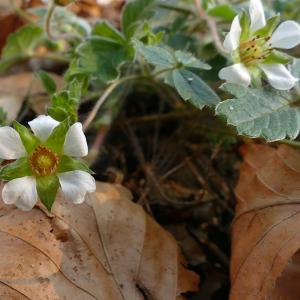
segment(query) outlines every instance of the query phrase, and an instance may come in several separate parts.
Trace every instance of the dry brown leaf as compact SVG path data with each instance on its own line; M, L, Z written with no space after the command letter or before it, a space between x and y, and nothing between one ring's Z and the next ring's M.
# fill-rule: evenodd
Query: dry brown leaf
M137 300L144 299L167 300L184 299L181 294L188 291L196 291L198 284L198 276L185 268L185 264L174 238L149 217L140 206L131 201L131 194L124 187L98 183L97 188L98 192L92 196L82 205L75 205L59 197L54 206L52 219L37 207L28 213L4 205L0 211L0 299L65 300Z
M238 202L236 216L233 225L232 258L231 265L231 276L232 286L230 300L300 300L300 288L299 284L300 276L300 196L300 152L286 146L281 146L277 149L260 145L249 145L244 148L244 163L241 169L240 179L236 191Z
M49 100L49 96L45 95L45 90L40 80L36 78L34 74L29 72L0 77L0 106L6 113L8 122L13 121L17 116L20 110L27 95L30 95L31 105L35 112L40 114L45 112L45 108ZM55 81L58 87L61 88L63 84L63 78L55 74L50 74Z

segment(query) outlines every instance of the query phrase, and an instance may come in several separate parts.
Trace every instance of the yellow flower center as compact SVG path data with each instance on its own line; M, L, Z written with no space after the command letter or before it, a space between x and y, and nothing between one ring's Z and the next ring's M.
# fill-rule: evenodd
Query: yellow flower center
M240 61L246 65L247 66L248 66L260 63L264 60L270 55L273 50L268 43L270 37L262 37L258 35L256 36L250 40L241 43L241 44L239 48L239 53Z
M49 149L43 146L38 146L32 154L30 158L30 164L33 171L36 175L41 176L47 176L52 175L55 173L59 163L59 159L58 155Z

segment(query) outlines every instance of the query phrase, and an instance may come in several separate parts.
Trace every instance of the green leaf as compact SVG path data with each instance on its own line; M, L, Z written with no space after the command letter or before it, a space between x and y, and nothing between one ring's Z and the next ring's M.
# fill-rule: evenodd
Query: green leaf
M287 54L276 50L273 50L269 56L263 61L263 64L288 64L293 58Z
M102 37L104 37L114 42L121 44L125 44L126 42L126 40L121 32L120 32L109 23L110 22L105 21L101 21L97 23L96 24L92 31L92 35L96 35Z
M31 168L27 157L23 157L7 165L0 169L0 176L1 180L9 181L14 179L17 178L28 176L32 176L33 173Z
M68 172L70 171L79 170L84 171L91 174L93 173L89 168L85 161L80 159L74 159L68 156L65 156L65 155L61 157L57 172L60 173Z
M46 72L44 71L40 71L36 73L37 77L42 81L44 87L47 92L47 93L52 94L56 92L56 84L52 77Z
M23 144L28 154L31 154L36 148L40 143L40 141L28 128L21 124L14 120L13 125L15 129L18 133L19 134Z
M255 35L259 35L263 37L265 37L270 36L278 25L280 21L280 14L278 14L268 19L266 25L262 28L258 30L253 34Z
M212 68L207 64L198 59L190 53L177 50L179 51L175 51L175 56L177 60L177 62L181 64L186 67L191 68L200 69L209 70Z
M260 137L264 138L269 142L283 139L287 137L294 139L297 137L300 129L300 110L292 96L289 92L279 91L271 88L257 89L248 88L240 85L232 84L224 84L222 88L226 91L234 95L236 98L221 102L216 108L216 114L223 115L227 118L227 123L236 127L239 134L243 135L247 135L254 138Z
M240 41L244 41L249 39L250 35L250 19L248 13L245 11L244 10L240 18L240 20L241 30L242 28L241 34Z
M300 59L294 59L293 64L291 66L291 71L292 75L296 78L300 78ZM299 96L300 94L300 81L297 81L295 85L296 89L298 93Z
M54 36L57 36L67 34L77 37L86 36L90 34L91 28L88 22L83 18L79 17L71 11L65 8L56 6L55 10L51 18L51 31ZM37 7L29 10L34 15L40 17L38 22L41 27L44 26L47 13L48 9L46 5L41 7Z
M50 212L55 200L58 188L59 188L59 180L57 176L46 176L44 177L38 177L36 181L37 181L37 189L38 195L41 201L46 207Z
M221 4L223 5L218 5L209 10L208 13L211 16L218 17L223 19L227 21L232 21L237 14L237 12L236 11L232 9L231 5L225 4Z
M54 128L51 134L45 143L45 146L48 147L55 152L55 153L60 154L62 153L65 139L66 134L69 128L70 128L69 119L65 119L65 120L61 122L58 126Z
M61 122L68 118L69 118L72 124L77 121L77 109L79 100L78 99L74 97L70 97L71 93L74 95L79 93L78 90L76 92L75 82L73 87L71 86L71 90L69 91L62 91L54 95L52 98L51 106L47 109L48 114L55 119Z
M169 51L161 47L155 46L144 45L144 44L137 40L134 40L134 45L137 51L145 58L148 63L159 66L168 67L168 68L175 67L177 63L173 54Z
M18 31L14 33L9 35L8 39L4 48L3 47L2 56L0 62L0 73L6 69L18 61L27 59L33 56L36 48L39 45L43 38L43 32L42 28L35 26L30 25L22 28Z
M80 46L77 50L78 59L77 62L77 66L79 71L98 77L104 81L108 81L116 79L120 73L118 71L121 64L127 61L132 60L133 56L133 52L131 47L125 45L121 45L109 39L98 37L93 37L87 41Z
M121 25L122 31L127 39L130 39L135 33L138 27L142 22L144 20L148 20L152 15L154 11L153 9L153 5L155 2L155 0L129 0L125 6L122 12L121 21Z
M173 70L172 76L175 87L180 95L183 99L190 102L197 107L201 109L205 106L213 106L219 103L220 100L217 94L198 76L193 72L186 70L182 69L180 70Z

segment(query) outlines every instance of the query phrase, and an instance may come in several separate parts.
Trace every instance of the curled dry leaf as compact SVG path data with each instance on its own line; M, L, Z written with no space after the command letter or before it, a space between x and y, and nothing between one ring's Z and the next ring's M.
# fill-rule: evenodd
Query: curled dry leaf
M300 152L286 146L281 146L277 149L260 145L249 145L244 148L244 163L241 169L240 179L236 191L238 202L236 216L233 225L232 258L231 265L231 276L232 286L230 300L300 300L300 287L299 283L300 277Z
M34 111L39 114L45 113L45 108L49 100L49 96L45 94L45 90L40 80L36 78L34 74L30 72L26 72L7 76L0 77L0 107L6 112L7 116L7 121L10 122L14 120L17 116L26 98L26 96L30 95L30 103ZM50 74L56 83L58 88L63 86L63 78L55 74Z
M0 211L0 299L65 300L140 300L144 299L167 300L184 299L181 293L196 290L198 285L198 276L186 269L185 265L174 238L149 217L140 206L131 201L131 194L123 187L99 183L97 187L98 192L88 198L84 205L75 205L60 198L55 203L52 217L46 215L40 208L34 208L29 214L7 206L2 207Z

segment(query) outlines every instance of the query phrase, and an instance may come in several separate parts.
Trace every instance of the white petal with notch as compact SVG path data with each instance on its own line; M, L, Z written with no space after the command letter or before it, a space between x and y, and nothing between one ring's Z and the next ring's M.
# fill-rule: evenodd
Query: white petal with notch
M297 22L293 21L286 21L282 23L278 26L278 27L274 32L269 42L270 43L272 47L277 48L286 49L290 49L300 44L300 26Z
M45 141L46 141L51 134L53 130L57 125L58 127L59 122L55 120L51 117L50 116L40 115L40 116L29 122L28 123L30 127L33 132L40 140Z
M36 186L36 178L29 176L14 179L6 183L2 191L2 196L4 203L9 204L13 204L22 210L27 211L31 210L35 205L38 199L37 191Z
M260 67L266 75L269 82L275 89L282 90L288 90L294 87L295 83L299 80L298 79L292 76L292 75L284 65L280 64L261 64Z
M85 135L82 129L82 124L78 122L77 122L70 127L66 135L64 146L64 154L75 157L83 157L87 155L88 153L88 147Z
M27 154L20 137L16 130L10 127L6 126L2 127L0 127L0 158L9 160L12 159L18 159L18 158L26 156Z
M246 67L241 63L237 64L235 64L228 67L226 67L220 70L219 75L220 79L222 79L230 83L240 84L248 87L251 82L251 76Z
M87 193L95 192L96 186L95 180L89 173L79 170L74 171L66 172L58 174L59 179L62 191L69 200L76 204L80 204L84 202L86 194Z

